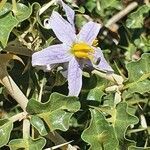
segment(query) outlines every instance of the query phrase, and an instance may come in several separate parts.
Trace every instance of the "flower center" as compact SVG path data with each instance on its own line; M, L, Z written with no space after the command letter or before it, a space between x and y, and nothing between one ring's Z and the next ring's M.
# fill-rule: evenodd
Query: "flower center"
M87 44L83 42L79 43L74 43L72 46L71 51L74 55L75 57L80 58L88 59L92 59L92 54L94 53L94 49L90 46Z

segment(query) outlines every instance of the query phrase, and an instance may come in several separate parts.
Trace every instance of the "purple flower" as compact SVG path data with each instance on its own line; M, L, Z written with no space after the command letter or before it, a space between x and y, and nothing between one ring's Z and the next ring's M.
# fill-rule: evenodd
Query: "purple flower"
M100 70L112 72L113 71L109 64L106 61L100 48L95 47L92 45L101 27L101 25L90 21L83 26L80 32L76 35L76 33L74 25L74 16L75 14L73 10L67 5L62 1L60 1L66 13L67 19L68 21L62 18L62 17L58 12L54 11L53 11L49 21L50 26L53 31L58 39L63 43L50 46L49 47L42 50L43 51L35 52L32 56L32 65L35 66L50 66L55 64L64 63L68 62L68 70L67 77L68 81L69 95L78 96L81 90L82 84L82 70L85 64L92 64L93 67ZM98 60L99 60L98 64L94 63Z

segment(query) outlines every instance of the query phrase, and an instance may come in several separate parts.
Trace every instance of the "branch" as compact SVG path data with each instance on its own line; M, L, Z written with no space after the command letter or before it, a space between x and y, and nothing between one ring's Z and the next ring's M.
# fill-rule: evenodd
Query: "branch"
M77 150L77 148L73 146L67 142L64 138L55 131L54 132L50 132L47 136L49 139L55 143L55 145L61 145L63 146L59 148L62 150L67 149L68 148L69 150L69 148L73 150ZM66 145L62 145L65 143L69 144Z
M110 19L108 21L105 26L108 28L112 27L110 26L117 22L122 18L132 11L133 10L138 6L138 3L137 2L133 2L131 3L124 9L119 12Z
M20 121L26 117L27 113L26 112L22 112L20 113L15 115L9 118L9 120L13 122Z
M118 84L118 85L122 85L124 80L122 76L112 73L111 74L103 73L97 70L93 70L92 73L93 74L95 74L110 81Z
M40 15L44 12L52 5L57 1L55 0L51 0L51 1L44 5L39 11L39 15Z
M16 15L18 11L17 8L17 4L16 0L12 0L12 8L13 6L12 10L14 14L15 15Z
M60 148L64 146L67 145L73 141L70 141L68 142L54 146L53 147L44 149L45 150L54 150L59 148L62 149ZM75 149L70 149L73 150L77 150Z
M1 54L0 57L0 83L2 83L8 91L11 96L16 100L24 111L25 111L28 101L28 99L26 97L16 84L13 80L9 75L7 71L7 66L10 60L15 59L13 60L17 60L21 62L23 61L18 57L16 55L10 54Z
M23 139L28 139L30 135L30 121L28 119L24 119L23 122Z
M24 111L26 110L26 105L27 107L28 100L16 84L11 77L7 74L7 76L4 76L1 80L2 83L8 91L11 96L16 100Z

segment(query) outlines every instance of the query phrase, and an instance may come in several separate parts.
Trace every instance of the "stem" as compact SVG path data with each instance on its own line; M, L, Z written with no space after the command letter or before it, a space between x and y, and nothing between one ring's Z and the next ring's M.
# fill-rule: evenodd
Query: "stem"
M133 86L138 83L144 80L149 78L150 77L150 73L148 73L146 74L141 76L138 80L131 83L129 83L123 87L123 91L124 90L132 86Z
M60 145L68 142L60 135L55 131L54 132L50 132L47 136L51 141L55 143L55 145ZM71 148L73 149L71 150L78 150L70 144L68 144L59 148L62 150L66 150L68 146Z
M144 2L147 6L148 5L150 4L149 0L144 0Z
M23 139L28 139L30 135L30 121L28 119L24 119L23 122Z
M13 6L12 10L15 16L17 14L18 10L17 9L17 5L16 0L12 0L12 8Z
M112 25L118 21L133 10L138 6L138 3L137 2L133 2L129 4L126 8L122 10L111 18L112 19L109 19L105 26L108 28L112 26L110 25Z
M15 115L8 119L11 120L13 122L15 122L19 120L19 121L26 117L27 113L26 112L22 112L20 113Z
M45 81L45 77L44 79L45 75L42 80L42 83L40 85L40 90L39 94L38 101L41 102L43 89Z
M114 82L115 82L114 77L113 79L112 75L106 75L106 74L96 70L94 70L93 69L92 74L95 74L101 77L111 81Z
M1 78L1 82L6 88L10 94L19 104L24 111L26 110L26 105L27 107L28 100L16 84L10 76L6 73L5 73L6 75Z
M122 78L123 77L116 74L112 73L113 74L109 74L103 73L97 70L93 70L92 73L93 74L95 74L110 81L116 83L120 85L123 83L124 79Z
M67 145L73 141L70 141L59 145L53 146L54 147L43 149L46 150L52 150L60 148L66 145ZM71 150L77 150L75 148Z
M39 11L39 15L40 15L44 12L52 5L57 1L55 0L51 0L51 1L44 5Z

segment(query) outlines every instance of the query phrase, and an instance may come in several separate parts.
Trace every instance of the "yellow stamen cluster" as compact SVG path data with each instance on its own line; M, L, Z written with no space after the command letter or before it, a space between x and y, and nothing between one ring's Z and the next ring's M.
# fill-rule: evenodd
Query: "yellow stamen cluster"
M92 46L96 47L97 45L98 47L98 41L99 40L95 39L92 44Z
M92 59L92 55L90 55L94 53L94 49L90 46L83 42L81 43L77 43L73 44L72 48L71 49L72 54L73 53L75 57L80 58L88 59Z

